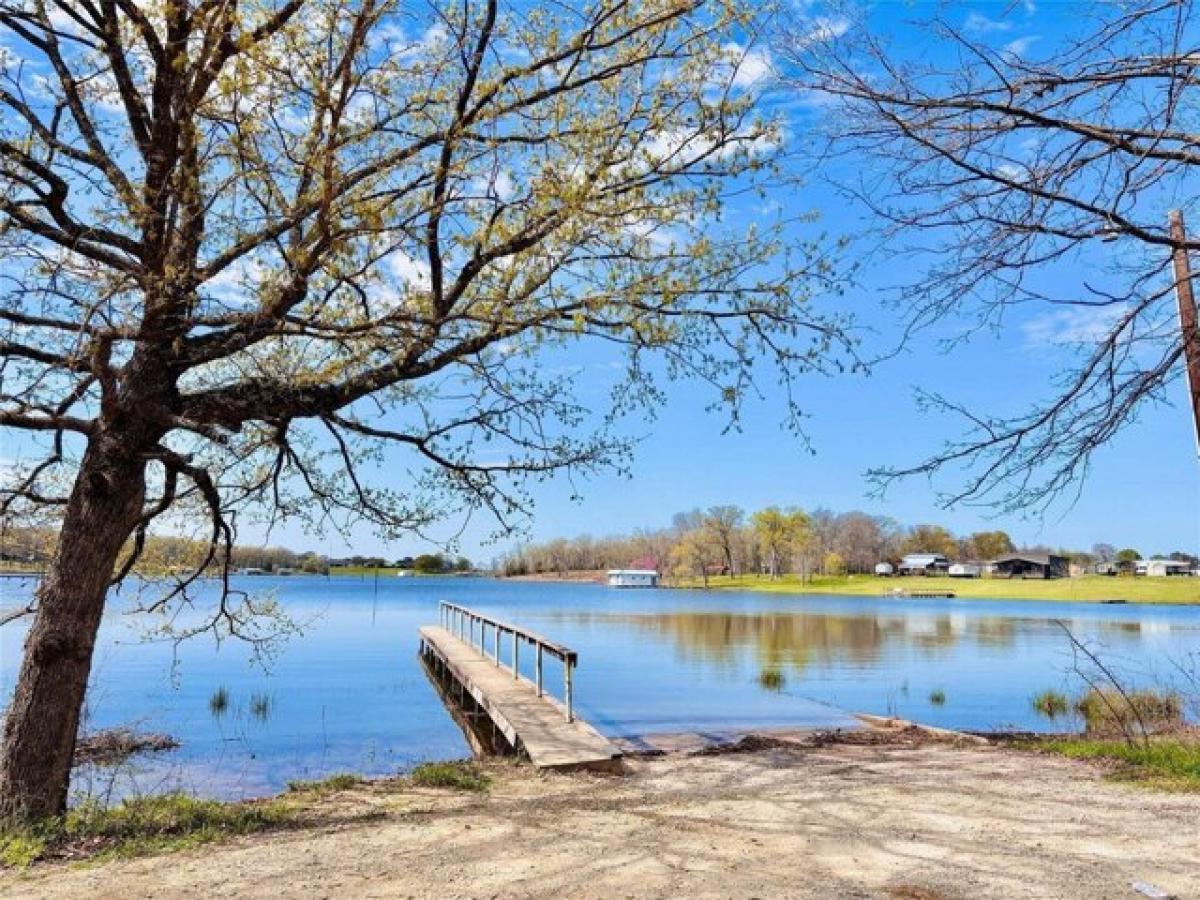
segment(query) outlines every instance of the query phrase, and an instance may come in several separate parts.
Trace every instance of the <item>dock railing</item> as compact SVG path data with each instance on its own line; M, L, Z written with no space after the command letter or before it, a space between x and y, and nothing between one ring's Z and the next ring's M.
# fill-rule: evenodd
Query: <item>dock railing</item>
M546 654L561 660L564 672L564 692L563 703L566 721L573 722L573 671L578 662L578 655L576 651L533 632L443 600L439 606L440 625L487 657L491 656L497 667L501 666L501 643L506 634L511 642L510 668L514 679L519 679L520 646L523 642L534 648L534 684L537 696L542 697L544 693L543 659ZM487 632L490 628L492 635L492 653L487 651Z

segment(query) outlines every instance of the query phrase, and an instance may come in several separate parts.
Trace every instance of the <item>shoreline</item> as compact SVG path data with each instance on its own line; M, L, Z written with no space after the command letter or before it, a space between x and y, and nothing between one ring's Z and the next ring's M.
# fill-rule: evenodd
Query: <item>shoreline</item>
M662 589L712 591L737 591L801 596L822 595L891 599L891 592L896 589L943 591L954 592L954 599L966 600L1029 601L1141 605L1200 606L1200 578L1184 577L1169 578L1090 576L1045 580L1017 579L926 577L880 577L869 575L813 576L805 582L793 574L774 580L761 576L713 576L706 587L699 579L686 579L662 585ZM551 583L603 583L603 571L588 571L569 573L542 573L518 576L497 576L500 580ZM909 599L898 595L893 599Z
M423 786L408 778L346 783L308 794L293 820L260 831L166 854L40 863L25 871L0 872L0 892L10 897L64 898L80 896L333 896L646 898L668 896L947 898L955 896L1006 897L1018 894L1075 898L1123 895L1133 880L1151 883L1172 896L1200 894L1194 849L1200 837L1200 794L1168 794L1110 782L1105 766L905 729L865 729L838 735L752 736L718 750L681 750L629 758L627 775L543 774L505 760L477 764L489 781L485 791Z

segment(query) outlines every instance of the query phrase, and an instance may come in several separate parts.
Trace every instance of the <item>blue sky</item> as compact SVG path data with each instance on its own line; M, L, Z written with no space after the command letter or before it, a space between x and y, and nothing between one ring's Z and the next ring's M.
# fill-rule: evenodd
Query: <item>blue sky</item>
M939 509L934 485L919 479L891 487L885 498L870 498L864 472L873 467L917 462L960 431L957 421L918 412L913 396L916 387L942 391L952 399L992 413L1017 413L1050 393L1050 380L1067 359L1057 342L1065 334L1086 333L1090 322L1071 310L1027 307L1014 312L1001 332L979 334L969 344L944 353L938 340L954 331L951 323L915 338L900 354L877 365L869 375L813 376L799 382L812 451L780 425L785 401L770 381L761 385L763 396L745 408L741 431L723 434L724 419L704 411L712 396L698 385L677 382L668 390L669 401L654 421L627 420L622 428L640 439L629 478L608 474L572 483L560 477L532 488L537 512L522 540L581 534L604 535L666 525L676 511L730 502L750 510L771 504L840 510L861 509L906 523L939 522L960 533L1002 527L1018 542L1087 548L1099 541L1135 547L1147 554L1178 549L1200 552L1200 472L1182 379L1171 388L1171 406L1144 409L1141 419L1096 455L1092 472L1075 503L1058 505L1045 516L997 515L984 508ZM1077 3L940 4L942 13L979 37L1024 53L1052 46L1076 18ZM879 304L880 290L916 274L902 262L874 260L844 297L831 303L857 313L871 351L893 347L899 321ZM794 237L859 234L870 222L816 177L775 197L791 211L814 210L819 220L794 230ZM428 549L419 539L382 543L366 527L348 536L314 537L286 523L269 536L270 542L334 554L379 553L391 558ZM585 405L601 405L614 376L601 353L585 351L572 358L581 363L575 384ZM485 543L495 524L482 515L464 531L458 549L481 563L512 548L517 538ZM919 18L936 7L907 2L875 5L871 19L899 42L907 38L905 20ZM1046 277L1067 293L1075 281L1103 272L1105 246ZM825 113L821 106L791 103L787 128L790 141L803 141ZM729 224L737 228L763 215L761 208L748 201L730 210ZM835 27L839 20L808 2L804 14L815 27ZM403 469L386 459L377 477L385 482ZM244 529L243 542L267 539L263 533ZM948 489L956 485L950 472L937 483ZM443 536L457 531L458 523L447 523Z
M1099 541L1138 548L1145 554L1182 549L1200 552L1200 471L1182 379L1170 390L1171 405L1144 409L1139 421L1095 455L1092 472L1074 502L1059 504L1044 515L996 514L993 510L974 508L940 509L935 489L955 487L954 472L941 476L934 485L919 478L892 487L883 499L871 497L864 473L872 467L916 462L959 433L959 422L917 410L913 394L919 386L992 413L1017 413L1052 392L1050 381L1069 357L1058 341L1091 328L1087 315L1073 310L1028 307L1012 312L1000 333L983 333L954 351L944 352L938 339L954 332L952 322L916 338L898 356L878 365L868 376L812 377L801 382L812 452L779 424L784 400L770 384L763 385L764 397L746 409L741 432L722 434L723 419L704 411L710 397L696 385L677 384L655 421L625 423L630 433L642 436L629 479L610 474L574 484L558 479L535 488L536 514L527 537L534 540L581 534L603 535L668 524L674 511L732 502L749 510L770 504L867 510L906 523L941 522L957 532L1004 527L1018 542L1087 548ZM911 36L904 23L936 10L977 37L1022 54L1053 46L1078 18L1078 3L925 4L878 3L871 12L873 23L901 43ZM916 274L893 260L862 272L844 301L869 330L868 347L889 349L898 326L895 316L879 307L879 290ZM818 222L796 236L859 234L870 222L816 178L785 203L820 213ZM1046 275L1047 285L1069 295L1076 281L1102 271L1113 248L1100 244L1072 264ZM492 523L480 520L467 528L460 549L482 562L512 547L513 539L481 545ZM602 364L580 367L579 394L601 401L611 377ZM792 104L788 128L793 140L802 140L823 112L819 105ZM390 556L423 548L418 542L383 545L364 534L353 545L356 552L380 551ZM837 27L840 20L811 2L803 12L816 27ZM759 214L754 208L732 209L733 221L748 221ZM345 547L335 538L324 548L338 553Z

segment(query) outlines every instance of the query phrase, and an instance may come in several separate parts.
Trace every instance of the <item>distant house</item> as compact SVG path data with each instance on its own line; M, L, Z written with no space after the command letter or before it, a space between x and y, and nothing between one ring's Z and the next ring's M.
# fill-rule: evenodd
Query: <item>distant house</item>
M948 571L950 563L946 556L934 553L915 553L905 555L900 562L898 569L900 575L937 575L944 574Z
M658 571L646 569L619 569L607 571L608 585L612 587L625 588L653 588L658 586L659 576Z
M995 559L995 577L1008 578L1028 578L1033 579L1067 577L1069 570L1069 563L1066 557L1051 554L1032 552L1023 552L1009 555Z
M890 562L880 562L875 565L874 572L876 576L887 577L893 576L895 572L895 568Z
M967 562L958 562L950 565L947 573L950 577L963 578L978 578L982 576L983 572L983 565L979 563Z
M1141 560L1136 563L1135 574L1153 577L1182 576L1190 576L1192 567L1189 562L1165 559L1153 559L1149 560Z

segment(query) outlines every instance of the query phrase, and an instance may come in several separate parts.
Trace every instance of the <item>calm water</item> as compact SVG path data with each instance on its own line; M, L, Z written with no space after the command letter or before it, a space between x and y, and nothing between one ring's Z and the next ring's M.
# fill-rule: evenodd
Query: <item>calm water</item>
M435 695L416 659L417 627L437 621L437 601L447 599L490 612L573 646L580 652L576 703L582 716L610 735L788 725L847 725L846 711L889 713L956 728L1051 728L1033 713L1029 698L1048 687L1076 692L1068 643L1054 619L1063 619L1132 681L1171 680L1174 661L1200 651L1200 611L1195 608L835 597L789 597L730 592L620 591L597 586L503 582L465 578L430 579L293 577L241 579L240 588L273 592L306 631L292 638L268 670L253 664L244 644L196 639L181 646L175 667L170 644L146 643L133 621L114 611L103 626L88 707L89 728L129 725L176 735L183 748L121 771L115 790L121 793L178 787L220 797L255 795L279 789L289 780L348 770L386 775L425 759L466 755L466 744ZM7 699L16 675L23 632L13 625L0 629L0 694ZM85 772L77 779L80 791L107 790L111 776ZM222 686L230 698L224 712L213 713L209 699ZM764 669L783 676L777 691L759 683ZM20 590L9 584L0 606L12 606ZM945 691L945 705L930 703L933 690Z

